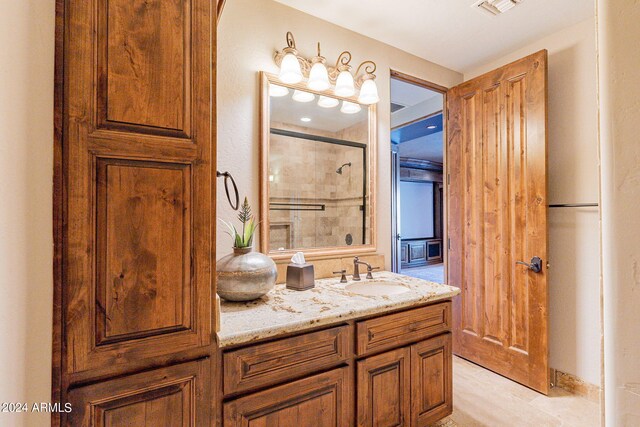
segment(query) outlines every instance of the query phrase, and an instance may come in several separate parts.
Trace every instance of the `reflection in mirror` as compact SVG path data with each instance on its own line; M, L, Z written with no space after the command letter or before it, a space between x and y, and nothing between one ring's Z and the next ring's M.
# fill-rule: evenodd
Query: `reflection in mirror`
M375 108L327 95L313 93L303 89L268 83L268 117L262 118L269 121L264 133L268 140L266 165L268 204L268 232L266 237L270 254L305 249L352 247L371 244L370 167L370 109Z

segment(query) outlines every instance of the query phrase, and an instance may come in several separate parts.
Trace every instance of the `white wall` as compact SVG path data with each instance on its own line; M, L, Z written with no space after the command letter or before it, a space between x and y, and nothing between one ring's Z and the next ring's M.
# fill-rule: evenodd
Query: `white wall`
M602 198L602 226L605 352L605 408L606 426L640 426L640 140L638 129L640 114L640 26L640 6L638 1L620 0L598 0L598 27L600 118L600 143Z
M419 238L427 238L434 237L434 202L433 183L400 181L400 192L401 234L404 239Z
M355 66L366 59L377 62L377 82L381 99L378 105L378 143L377 204L378 252L385 254L386 268L390 266L391 203L390 190L390 68L448 87L453 86L462 80L462 75L371 39L269 0L234 0L226 4L219 26L218 55L221 60L218 67L218 170L228 170L236 177L242 196L247 195L251 204L258 210L259 192L259 92L258 71L278 72L273 57L274 51L282 49L286 45L285 34L291 30L296 38L298 50L305 58L314 56L316 43L321 41L323 54L331 64L341 52L348 49L353 53ZM235 218L235 213L230 210L222 189L218 191L218 216L225 219ZM219 233L217 244L217 256L222 257L232 249L227 234Z
M549 140L549 203L597 202L599 197L597 134L598 130L596 54L595 45L595 21L590 19L545 38L464 74L466 80L542 49L549 50L548 136ZM577 376L590 383L601 385L601 356L599 242L599 213L597 208L557 208L549 210L549 231L550 343L550 366Z
M0 402L46 402L50 401L51 373L52 279L52 213L53 125L54 0L0 0L0 141ZM49 423L49 414L29 415L0 413L0 426L43 426Z

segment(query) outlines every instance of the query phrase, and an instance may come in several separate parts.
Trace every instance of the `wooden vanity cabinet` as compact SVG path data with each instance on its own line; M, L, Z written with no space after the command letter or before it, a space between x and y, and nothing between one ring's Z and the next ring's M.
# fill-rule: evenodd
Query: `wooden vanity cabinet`
M364 319L356 319L337 326L222 351L223 377L220 387L223 398L222 422L224 427L251 426L361 426L366 427L407 426L417 427L428 426L452 413L451 302L446 301L430 305Z
M417 427L428 426L452 413L452 396L451 333L446 333L409 346L366 358L357 362L357 425L363 427L408 426Z

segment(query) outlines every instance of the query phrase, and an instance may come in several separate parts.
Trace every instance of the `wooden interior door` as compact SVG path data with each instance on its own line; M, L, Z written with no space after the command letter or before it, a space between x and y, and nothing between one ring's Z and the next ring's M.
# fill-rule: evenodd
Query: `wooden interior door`
M60 372L59 386L62 402L74 386L131 375L180 362L207 359L212 353L212 276L214 255L214 168L215 32L215 4L208 0L68 0L59 9L62 40L58 40L57 75L64 80L63 100L57 108L62 120L62 152L56 173L62 173L63 191L56 193L55 203L61 207L64 219L57 247L61 250L63 278L57 285L62 305L54 307L62 323L53 328L62 344L54 350L54 372ZM182 393L199 393L210 386L211 380L203 378L185 385ZM97 386L78 396L85 403L98 399L102 389ZM151 380L135 381L153 389ZM180 425L193 425L191 414ZM186 394L175 397L187 403Z
M451 89L447 94L448 123L447 128L447 166L449 177L448 206L448 230L450 241L448 253L448 284L461 288L461 295L454 299L454 353L546 394L549 386L548 347L547 232L547 51L542 51L471 80ZM534 256L542 260L542 269L538 273L517 262L529 263Z

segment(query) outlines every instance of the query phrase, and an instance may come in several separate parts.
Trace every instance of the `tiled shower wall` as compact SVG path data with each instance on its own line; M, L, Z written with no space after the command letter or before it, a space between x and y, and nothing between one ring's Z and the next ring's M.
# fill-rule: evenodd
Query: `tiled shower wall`
M341 145L281 135L271 134L269 155L270 203L307 204L325 205L325 210L299 210L292 206L292 210L270 210L270 250L342 246L346 246L347 234L351 235L353 245L363 244L363 176L364 161L362 148ZM323 132L289 125L276 124L272 127L340 139L346 137L353 142L367 143L366 123L334 133ZM367 244L370 238L369 211L369 198L367 197L366 206L367 217L365 237ZM352 162L351 167L345 167L342 174L337 174L336 169L346 162Z

